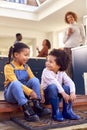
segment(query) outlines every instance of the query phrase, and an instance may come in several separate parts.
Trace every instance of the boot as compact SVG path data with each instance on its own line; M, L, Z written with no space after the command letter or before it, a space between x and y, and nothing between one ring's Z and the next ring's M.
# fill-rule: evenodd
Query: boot
M63 101L63 112L62 113L64 118L73 120L77 120L80 119L80 116L77 115L73 112L72 107L72 103L71 102L67 103L65 103L64 99Z
M64 119L61 112L60 113L59 106L59 100L56 98L52 98L51 97L50 102L52 106L52 118L57 121L63 121Z
M29 105L27 102L26 104L25 104L22 106L24 113L25 120L30 121L39 121L40 120L38 116L38 115L35 114L33 110Z
M51 114L51 113L50 109L44 107L43 104L40 103L40 100L35 99L33 100L34 108L35 112L40 116L43 116Z

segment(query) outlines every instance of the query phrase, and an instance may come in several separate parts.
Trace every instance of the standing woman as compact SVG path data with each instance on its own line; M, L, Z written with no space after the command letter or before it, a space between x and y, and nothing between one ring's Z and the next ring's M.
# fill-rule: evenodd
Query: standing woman
M83 24L81 24L77 23L77 20L78 18L76 13L70 11L66 13L65 16L65 21L68 25L68 27L65 31L63 41L65 45L64 49L66 53L67 52L68 53L71 59L72 62L72 58L71 54L72 56L71 52L71 48L72 48L84 45L85 41L85 30ZM69 75L72 75L70 73L72 72L69 72ZM69 67L70 69L72 68L70 67Z

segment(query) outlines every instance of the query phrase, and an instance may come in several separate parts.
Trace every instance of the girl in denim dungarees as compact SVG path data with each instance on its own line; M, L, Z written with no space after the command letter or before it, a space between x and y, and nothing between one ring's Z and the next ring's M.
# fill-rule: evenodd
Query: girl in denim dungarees
M41 104L41 102L44 103L44 98L43 91L41 91L39 80L34 76L30 68L26 63L27 62L29 58L30 50L28 46L26 44L22 43L17 43L13 45L15 46L11 46L9 50L9 53L8 58L9 62L5 65L4 70L5 80L4 84L5 88L4 96L7 102L12 103L18 103L18 105L22 106L24 114L25 119L28 121L38 121L40 115L50 114L50 110L46 108L44 108ZM34 107L35 113L33 110L30 105L28 101L28 99L31 99L34 105ZM13 59L12 61L10 60Z

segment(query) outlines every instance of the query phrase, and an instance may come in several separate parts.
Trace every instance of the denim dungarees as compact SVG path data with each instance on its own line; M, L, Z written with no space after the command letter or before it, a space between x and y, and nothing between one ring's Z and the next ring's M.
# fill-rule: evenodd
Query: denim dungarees
M29 79L29 76L27 70L27 65L24 65L24 68L26 69L22 70L16 70L14 65L11 63L12 67L14 68L14 72L18 80L16 80L10 83L5 89L4 96L7 101L13 103L19 103L17 104L22 105L26 103L27 102L27 98L25 96L22 88L23 84L32 89L36 92L38 99L41 99L40 90L40 85L39 81L36 77L32 78Z

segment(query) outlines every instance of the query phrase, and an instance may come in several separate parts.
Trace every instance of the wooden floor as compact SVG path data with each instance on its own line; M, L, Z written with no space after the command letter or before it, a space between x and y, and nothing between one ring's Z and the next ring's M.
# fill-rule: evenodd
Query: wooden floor
M74 121L66 120L63 122L58 122L51 120L51 117L49 122L49 118L43 118L43 119L41 118L40 122L37 123L33 122L32 123L28 122L27 121L27 125L31 126L33 128L37 128L39 130L43 130L39 128L46 125L49 125L48 129L51 130L51 129L52 128L52 130L65 130L65 127L68 130L87 130L87 95L78 95L77 98L78 99L74 102L73 107L74 111L81 116L81 119L78 121ZM15 120L12 121L11 119L13 118L13 119L17 119L17 122L21 119L21 122L23 122L23 124L26 124L26 121L24 121L23 116L23 115L20 111L18 106L14 106L7 104L3 102L4 98L3 96L3 92L0 92L0 98L1 102L2 102L4 103L0 103L0 130L17 130L21 129L22 130L26 130L23 127L22 125L22 127L16 123L15 124ZM49 105L47 106L45 106L51 109L51 106ZM62 104L60 104L60 108L62 109ZM26 129L30 130L29 128ZM37 126L38 124L38 128ZM53 126L51 127L49 126ZM15 109L16 108L18 109ZM48 124L49 123L51 124Z

